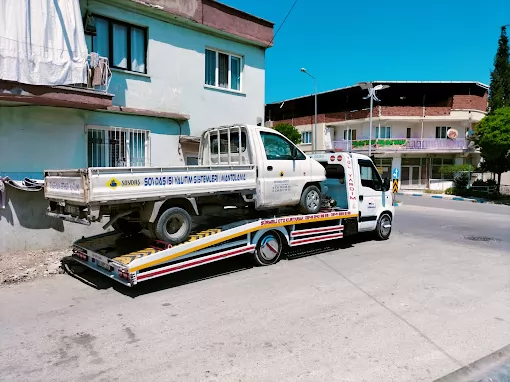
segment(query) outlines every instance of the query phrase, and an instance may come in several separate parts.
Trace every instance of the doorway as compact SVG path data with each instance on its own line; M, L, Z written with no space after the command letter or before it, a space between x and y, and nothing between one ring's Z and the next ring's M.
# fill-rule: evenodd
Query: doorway
M401 169L401 176L402 186L419 186L421 182L421 166L402 166Z

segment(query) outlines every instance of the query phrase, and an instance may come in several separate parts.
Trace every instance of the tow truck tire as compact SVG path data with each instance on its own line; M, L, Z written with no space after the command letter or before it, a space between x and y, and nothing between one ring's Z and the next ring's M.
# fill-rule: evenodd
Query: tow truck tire
M185 210L179 207L173 207L164 211L159 217L155 226L155 233L157 239L164 241L173 245L184 242L188 237L191 231L192 223L189 213Z
M392 227L392 220L391 216L387 213L382 213L377 222L376 228L374 232L378 240L385 240L389 239L391 233Z
M133 235L138 233L142 231L142 227L139 222L132 222L122 218L115 220L115 222L111 224L115 231L122 233L126 235Z
M312 185L305 188L301 196L300 205L300 211L305 214L315 214L319 212L321 208L321 193L319 187Z
M283 247L281 238L277 233L273 231L269 231L262 235L258 241L253 255L253 259L256 266L264 266L271 265L277 263L280 259Z

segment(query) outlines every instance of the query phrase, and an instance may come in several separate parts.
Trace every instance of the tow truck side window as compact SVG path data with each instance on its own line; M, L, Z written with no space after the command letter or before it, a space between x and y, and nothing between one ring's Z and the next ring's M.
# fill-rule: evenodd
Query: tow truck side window
M360 170L360 174L361 184L363 187L367 187L377 191L380 191L382 188L382 181L376 169L371 161L363 160L358 160Z
M289 141L282 137L278 135L266 132L260 132L261 137L265 151L266 157L269 160L304 160L306 159L305 155L295 148L295 146ZM295 159L292 154L293 149L296 150L297 157Z

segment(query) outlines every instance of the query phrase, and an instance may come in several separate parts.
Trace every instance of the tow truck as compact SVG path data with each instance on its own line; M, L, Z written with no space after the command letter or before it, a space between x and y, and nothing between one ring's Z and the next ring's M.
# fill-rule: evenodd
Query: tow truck
M131 235L118 232L112 232L77 240L73 245L72 258L79 263L129 287L144 281L240 255L249 255L257 266L267 266L277 263L285 252L305 246L334 241L363 232L372 232L376 239L387 240L391 233L394 210L389 179L382 179L370 158L360 153L318 153L308 155L323 165L327 179L321 183L322 197L321 210L314 214L276 214L236 220L219 226L211 225L192 233L187 241L174 245L139 233Z

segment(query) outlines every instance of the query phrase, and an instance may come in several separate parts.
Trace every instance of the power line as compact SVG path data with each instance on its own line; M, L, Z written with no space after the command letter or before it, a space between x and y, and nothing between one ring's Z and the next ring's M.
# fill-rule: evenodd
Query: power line
M298 1L299 0L295 0L293 4L289 10L283 21L273 36L273 37L267 47L271 46L276 36L285 23L290 14Z

